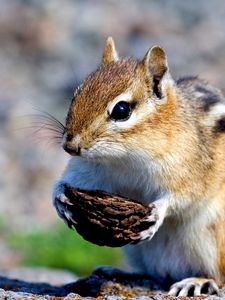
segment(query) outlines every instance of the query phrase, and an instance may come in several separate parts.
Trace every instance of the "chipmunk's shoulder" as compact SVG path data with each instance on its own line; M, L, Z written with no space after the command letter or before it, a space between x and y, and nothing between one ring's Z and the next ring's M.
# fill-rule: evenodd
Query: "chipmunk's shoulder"
M210 112L215 106L220 105L224 105L224 109L225 107L225 98L221 91L217 88L209 84L207 81L200 79L196 76L186 76L188 77L183 77L177 80L177 84L180 89L184 92L185 96L187 96L188 100L191 101L204 112L206 113L210 113Z
M189 76L181 78L176 81L177 85L182 92L186 101L188 101L192 108L192 112L197 116L198 122L200 126L209 129L214 133L225 133L225 97L221 91L217 88L209 84L207 81L200 79L196 76Z

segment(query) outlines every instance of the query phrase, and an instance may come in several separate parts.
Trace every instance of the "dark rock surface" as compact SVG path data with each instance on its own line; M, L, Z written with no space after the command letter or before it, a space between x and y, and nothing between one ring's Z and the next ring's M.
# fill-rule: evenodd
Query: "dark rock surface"
M100 268L96 270L87 278L61 286L56 286L45 283L35 283L19 280L11 279L4 277L0 277L0 299L67 299L65 300L74 299L95 299L102 300L107 299L111 300L118 299L135 299L143 300L148 299L153 300L178 299L178 298L170 296L161 290L161 287L148 277L135 274L131 274L115 269L108 267ZM216 300L225 299L225 289L221 289L218 295L209 296L203 295L199 297L179 297L179 299L204 299Z

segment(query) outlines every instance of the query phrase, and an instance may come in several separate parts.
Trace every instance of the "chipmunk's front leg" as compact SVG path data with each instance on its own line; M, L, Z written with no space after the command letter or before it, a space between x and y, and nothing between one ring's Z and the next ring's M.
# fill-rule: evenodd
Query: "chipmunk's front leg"
M140 241L152 239L155 234L163 223L163 222L165 218L168 214L169 205L170 201L170 197L169 196L165 196L155 201L148 205L152 207L151 215L147 217L147 222L149 222L149 227L148 229L141 232L140 233Z
M71 204L69 199L65 195L65 185L77 188L89 190L108 190L109 188L105 182L101 172L101 170L99 170L84 160L79 158L74 158L70 160L68 165L61 179L56 182L54 186L53 193L53 204L60 218L62 218L65 223L70 227L75 222L73 219L73 215L70 209Z
M69 199L65 196L64 191L65 184L69 184L68 183L63 181L62 179L55 184L53 194L53 204L60 218L63 219L63 220L67 226L71 227L71 220L72 216L68 208L69 203Z

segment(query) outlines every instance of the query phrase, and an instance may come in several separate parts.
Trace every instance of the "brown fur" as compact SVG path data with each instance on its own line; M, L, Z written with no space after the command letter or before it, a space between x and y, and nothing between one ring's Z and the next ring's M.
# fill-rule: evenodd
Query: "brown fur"
M88 76L84 82L81 88L75 96L72 102L67 119L66 126L68 132L75 133L80 133L88 127L96 117L104 113L106 109L108 103L114 99L118 95L128 88L133 78L134 73L137 65L136 61L129 59L127 60L122 60L118 62L110 64L106 66L104 65L100 66L98 70L94 73Z

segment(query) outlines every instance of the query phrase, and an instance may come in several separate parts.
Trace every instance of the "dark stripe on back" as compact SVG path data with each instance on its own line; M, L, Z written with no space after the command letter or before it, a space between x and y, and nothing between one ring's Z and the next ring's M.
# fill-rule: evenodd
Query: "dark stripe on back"
M215 131L216 133L220 133L224 132L225 134L225 115L224 117L218 120L215 127Z
M198 79L198 76L185 76L180 78L175 82L178 84L180 84L186 81L192 81Z
M195 90L198 92L204 94L201 97L202 102L203 106L203 110L206 112L208 112L211 108L212 106L216 105L216 104L221 102L221 97L214 92L207 88L207 86L199 85L199 84L195 86Z

